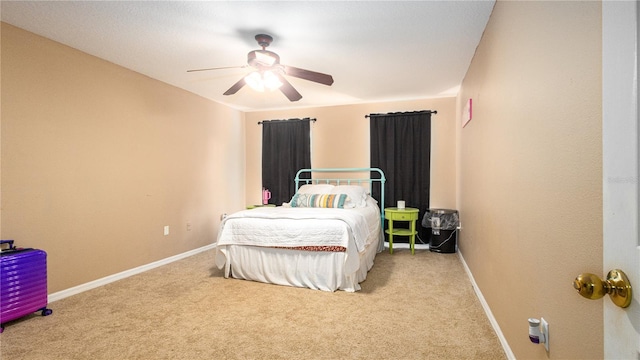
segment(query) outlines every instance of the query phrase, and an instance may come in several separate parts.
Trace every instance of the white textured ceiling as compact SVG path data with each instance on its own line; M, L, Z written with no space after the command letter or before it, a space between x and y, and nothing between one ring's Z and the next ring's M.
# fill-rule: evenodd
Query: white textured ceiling
M2 21L64 44L167 83L243 111L349 104L449 96L456 94L474 54L494 5L494 1L177 1L3 1L0 8ZM246 86L234 95L226 96L221 95L251 69L238 68L186 73L190 69L245 65L248 51L259 49L254 37L258 33L270 34L275 39L268 49L280 55L282 64L329 74L334 77L334 85L327 86L291 77L286 78L304 97L292 103L280 91L259 93Z

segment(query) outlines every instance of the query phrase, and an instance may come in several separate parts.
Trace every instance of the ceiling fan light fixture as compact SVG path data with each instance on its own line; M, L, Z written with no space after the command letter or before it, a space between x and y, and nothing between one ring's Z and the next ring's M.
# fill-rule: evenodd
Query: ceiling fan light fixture
M279 63L279 56L271 51L263 50L253 50L248 53L247 58L247 62L250 66L259 67L265 67L267 68Z
M272 91L277 89L281 87L283 84L277 76L270 71L265 71L263 74L263 81L265 88Z
M270 71L265 71L262 73L255 71L247 75L244 79L247 85L248 85L253 89L260 92L264 92L266 88L266 90L272 91L280 88L283 84L277 76Z
M269 54L271 52L263 51L256 51L256 61L261 64L265 66L271 66L276 63L277 58Z
M244 78L247 85L248 85L253 89L257 91L262 92L264 91L264 84L262 78L262 77L259 72L255 71L249 74Z

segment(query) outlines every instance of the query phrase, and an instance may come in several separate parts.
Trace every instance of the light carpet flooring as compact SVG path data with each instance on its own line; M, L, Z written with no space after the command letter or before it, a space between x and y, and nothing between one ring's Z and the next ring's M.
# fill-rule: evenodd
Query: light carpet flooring
M35 359L383 359L506 359L505 354L475 294L457 254L441 254L419 249L412 256L408 249L396 248L392 256L386 251L377 255L375 263L359 293L327 292L223 278L222 272L214 266L214 250L209 250L190 257L50 304L54 314L44 317L35 314L7 324L0 338L0 358L4 360Z

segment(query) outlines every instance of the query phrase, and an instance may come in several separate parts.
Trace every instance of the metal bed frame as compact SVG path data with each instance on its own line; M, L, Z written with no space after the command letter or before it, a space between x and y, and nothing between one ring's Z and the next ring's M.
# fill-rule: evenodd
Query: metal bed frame
M306 169L302 169L297 172L294 180L296 192L302 184L323 184L346 185L352 185L356 184L362 186L362 184L369 184L369 190L372 191L374 183L380 183L381 195L379 206L381 213L381 224L384 224L384 209L385 189L386 179L383 171L378 168L319 168L317 169L310 168ZM368 172L370 176L361 178L313 178L313 173L354 173L357 172ZM309 174L309 179L299 177L303 174ZM379 178L373 178L371 174L378 173Z

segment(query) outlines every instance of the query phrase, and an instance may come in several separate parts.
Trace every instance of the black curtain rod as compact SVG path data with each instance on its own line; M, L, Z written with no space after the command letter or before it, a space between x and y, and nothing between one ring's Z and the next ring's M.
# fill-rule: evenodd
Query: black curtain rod
M381 114L375 114L365 115L365 118L379 117L382 116L395 116L421 114L437 114L437 111L433 110L421 110L423 111L404 112L400 112Z
M294 118L290 119L283 119L265 120L261 121L256 124L260 125L264 122L275 121L280 121L297 120L304 120L306 119L311 121L314 122L318 119L314 118L303 118L301 119L297 118Z

